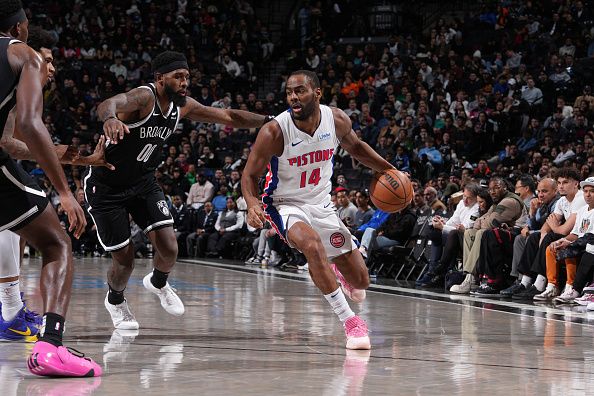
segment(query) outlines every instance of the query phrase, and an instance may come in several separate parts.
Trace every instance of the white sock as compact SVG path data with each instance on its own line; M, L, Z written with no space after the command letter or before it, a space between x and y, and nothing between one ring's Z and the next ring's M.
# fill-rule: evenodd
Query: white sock
M521 279L521 284L525 286L526 290L527 289L532 285L532 278L526 275L523 275Z
M324 295L324 296L331 306L333 310L337 315L343 324L346 320L355 315L348 304L344 295L340 287L332 293Z
M0 283L0 301L2 305L1 314L4 321L12 321L16 316L23 306L22 299L21 301L19 282L18 280L12 282Z
M537 289L537 290L543 292L547 285L547 278L544 276L539 274L537 277L536 282L535 280L534 285Z

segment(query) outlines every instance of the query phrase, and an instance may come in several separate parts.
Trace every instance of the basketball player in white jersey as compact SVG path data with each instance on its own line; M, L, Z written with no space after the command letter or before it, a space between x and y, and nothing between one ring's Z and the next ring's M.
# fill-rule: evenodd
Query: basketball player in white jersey
M242 190L248 205L248 224L259 229L268 221L285 242L301 251L307 259L312 280L321 291L343 324L347 338L346 349L370 349L367 325L361 318L353 313L346 300L345 294L358 303L365 298L365 290L369 284L368 272L363 259L352 239L350 232L340 220L330 199L333 156L339 144L354 158L375 171L380 172L394 167L358 138L351 127L351 120L342 110L320 105L321 90L317 75L310 71L300 70L292 74L287 81L286 90L287 99L290 109L279 115L260 130L242 177ZM267 165L268 171L262 203L258 198L257 182ZM342 288L337 284L338 275Z

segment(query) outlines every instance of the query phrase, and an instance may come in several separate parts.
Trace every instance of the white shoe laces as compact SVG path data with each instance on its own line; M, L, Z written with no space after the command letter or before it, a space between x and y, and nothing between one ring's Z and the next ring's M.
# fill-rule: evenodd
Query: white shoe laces
M120 317L122 321L130 322L131 321L135 321L135 319L128 306L127 301L125 301L122 303L114 306L116 311L116 314Z
M168 305L174 305L177 301L177 296L175 292L178 291L169 285L167 285L161 289L165 300Z

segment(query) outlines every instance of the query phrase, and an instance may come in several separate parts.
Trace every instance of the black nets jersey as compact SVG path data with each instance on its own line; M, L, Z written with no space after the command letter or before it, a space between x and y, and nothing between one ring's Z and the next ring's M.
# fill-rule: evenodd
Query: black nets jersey
M0 137L2 136L9 112L12 110L16 103L16 89L20 76L13 71L9 63L7 53L9 45L16 43L20 43L20 41L9 37L0 37L0 121ZM0 148L0 160L8 158L8 154Z
M91 167L89 175L94 181L109 186L128 186L153 173L160 162L162 148L166 140L176 129L180 116L180 108L171 103L167 111L163 112L158 103L154 84L147 84L138 88L151 90L154 97L154 103L152 111L143 119L133 124L127 124L130 133L125 135L123 139L116 144L107 143L105 153L106 161L115 166L116 170L112 171L104 167Z

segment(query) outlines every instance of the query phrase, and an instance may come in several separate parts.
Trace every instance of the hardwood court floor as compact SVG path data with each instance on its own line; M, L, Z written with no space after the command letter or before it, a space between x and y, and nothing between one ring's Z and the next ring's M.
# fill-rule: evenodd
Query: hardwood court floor
M33 377L26 371L25 360L30 344L0 343L0 394L4 396L25 395L187 395L440 395L463 394L547 395L592 394L594 390L594 327L588 314L544 308L520 310L511 305L510 312L502 312L500 303L473 303L471 297L454 300L431 293L417 294L388 290L399 294L370 292L364 304L353 306L369 323L373 348L371 353L344 351L344 331L330 308L306 275L274 274L272 270L247 270L243 267L202 265L183 263L177 265L171 280L186 306L186 314L179 319L163 312L155 296L145 291L141 284L142 278L150 269L150 260L139 260L127 291L127 298L141 326L138 334L114 333L110 319L103 305L106 289L104 277L110 261L103 259L77 259L74 292L66 328L66 343L92 357L105 367L104 377L96 379L49 379ZM40 260L30 260L23 265L24 290L32 308L40 310L38 287Z

